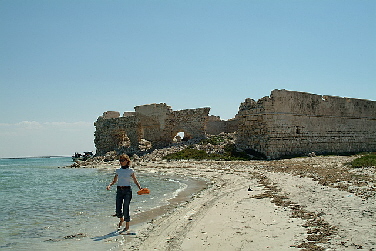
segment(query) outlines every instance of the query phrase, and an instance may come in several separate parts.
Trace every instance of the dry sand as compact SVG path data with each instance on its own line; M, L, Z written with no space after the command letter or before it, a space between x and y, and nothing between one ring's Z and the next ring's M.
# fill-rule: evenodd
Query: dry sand
M207 188L193 195L191 199L175 207L164 214L138 227L136 236L127 239L124 250L233 250L372 250L376 250L376 199L375 168L352 169L345 164L355 157L328 157L300 158L276 161L218 162L139 162L137 169L149 172L157 172L203 178L209 183ZM249 186L253 191L248 191Z

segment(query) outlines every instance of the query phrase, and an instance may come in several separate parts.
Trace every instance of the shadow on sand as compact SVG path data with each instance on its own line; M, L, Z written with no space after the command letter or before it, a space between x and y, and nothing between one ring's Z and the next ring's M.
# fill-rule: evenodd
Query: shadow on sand
M102 236L99 236L91 238L92 239L95 241L99 241L107 239L113 237L118 236L120 232L117 230L115 231L114 231Z

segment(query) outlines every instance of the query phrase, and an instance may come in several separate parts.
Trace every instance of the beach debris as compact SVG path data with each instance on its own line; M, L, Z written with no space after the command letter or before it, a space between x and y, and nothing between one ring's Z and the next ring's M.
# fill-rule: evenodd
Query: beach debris
M260 173L255 172L253 175L264 187L265 193L258 195L252 197L257 199L266 198L271 198L271 202L278 206L289 208L292 209L291 218L300 218L306 221L303 225L303 227L307 228L307 242L304 241L300 244L295 247L300 248L304 248L304 250L314 250L321 251L326 250L318 245L322 243L326 243L338 233L338 227L331 225L322 218L320 217L324 215L321 211L320 213L312 212L307 210L302 206L289 200L289 198L283 195L280 195L281 189L267 177Z
M50 239L44 240L47 242L57 242L59 241L73 239L80 240L79 238L87 237L87 235L83 233L76 233L78 234L68 235L61 238L53 239L52 238Z
M73 239L78 238L87 237L87 235L83 233L76 233L78 234L70 235L63 237L65 239Z

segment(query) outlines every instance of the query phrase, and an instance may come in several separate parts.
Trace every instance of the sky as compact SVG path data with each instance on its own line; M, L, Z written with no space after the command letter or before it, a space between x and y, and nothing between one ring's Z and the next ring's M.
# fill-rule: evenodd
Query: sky
M234 117L240 105L246 98L259 99L270 94L273 89L284 89L326 95L376 100L376 1L370 0L154 0L0 0L0 157L14 157L60 155L69 156L75 152L94 151L94 121L106 111L134 111L135 106L154 103L165 103L175 110L205 107L211 107L210 115L215 115L227 120Z

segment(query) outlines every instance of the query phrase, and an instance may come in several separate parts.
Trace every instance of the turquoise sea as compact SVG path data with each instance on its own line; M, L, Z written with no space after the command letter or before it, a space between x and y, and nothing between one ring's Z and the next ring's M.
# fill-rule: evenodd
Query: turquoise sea
M122 243L127 241L128 236L119 236L116 232L118 219L112 216L115 210L115 199L116 185L109 192L105 188L114 176L113 170L97 169L87 169L57 168L72 164L71 158L65 157L47 157L45 158L0 159L0 217L1 221L0 232L0 250L52 250L57 251L69 248L69 250L119 250ZM152 194L140 196L136 195L137 187L133 187L133 198L131 204L131 218L159 206L167 204L167 200L173 197L187 186L181 179L155 174L148 174L140 172L137 176L142 186L150 188Z

